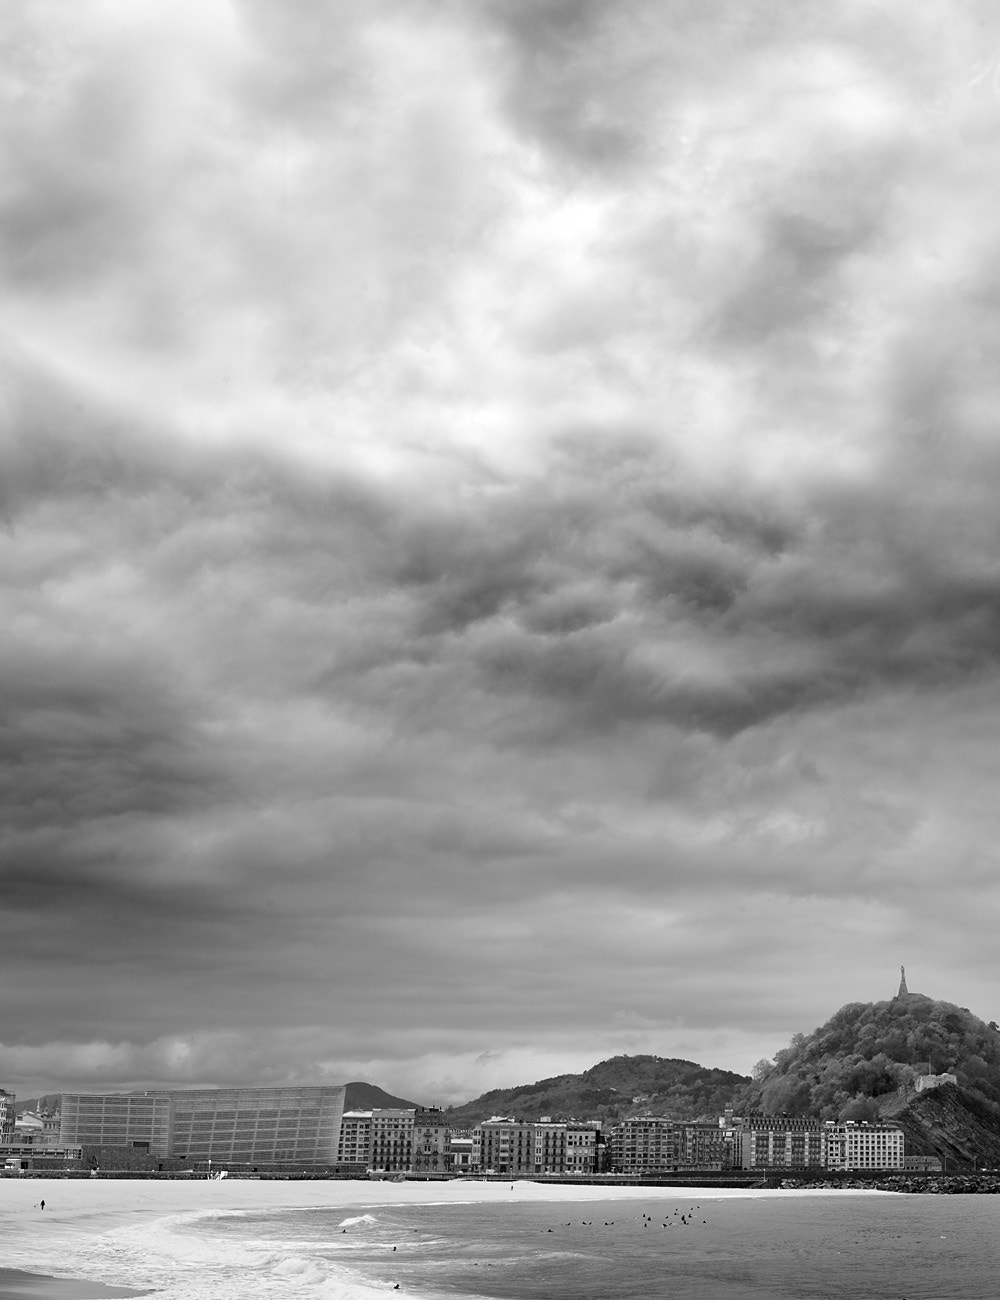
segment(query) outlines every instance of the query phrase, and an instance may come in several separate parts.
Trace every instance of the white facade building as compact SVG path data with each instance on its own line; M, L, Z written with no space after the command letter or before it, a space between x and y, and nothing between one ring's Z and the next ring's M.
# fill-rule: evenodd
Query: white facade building
M826 1127L826 1163L828 1168L855 1171L905 1168L905 1141L903 1131L891 1125L849 1122L841 1124L827 1122Z
M349 1167L358 1171L365 1170L369 1167L371 1150L372 1111L345 1111L342 1116L338 1141L337 1164L339 1168Z

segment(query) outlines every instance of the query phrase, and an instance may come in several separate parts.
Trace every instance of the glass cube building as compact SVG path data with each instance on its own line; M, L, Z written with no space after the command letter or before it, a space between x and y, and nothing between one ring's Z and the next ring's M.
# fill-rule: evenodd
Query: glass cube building
M335 1165L346 1087L338 1086L273 1087L161 1091L119 1095L62 1094L60 1139L62 1146L97 1146L130 1147L157 1156L168 1156L197 1163L240 1164L290 1164L304 1168Z

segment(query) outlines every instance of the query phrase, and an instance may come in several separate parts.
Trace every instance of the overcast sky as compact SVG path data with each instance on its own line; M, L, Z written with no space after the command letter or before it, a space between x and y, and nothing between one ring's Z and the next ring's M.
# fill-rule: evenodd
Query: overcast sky
M3 11L0 456L0 987L0 1085L16 1091L370 1080L418 1101L447 1103L632 1052L676 1056L744 1072L849 1001L891 997L904 961L910 987L995 1018L1000 879L1000 10L985 0L341 0L26 0Z

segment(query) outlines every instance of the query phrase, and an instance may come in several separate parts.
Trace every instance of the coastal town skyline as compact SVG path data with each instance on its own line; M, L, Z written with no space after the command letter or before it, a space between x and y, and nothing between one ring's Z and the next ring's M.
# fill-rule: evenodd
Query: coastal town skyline
M0 842L0 1083L19 1094L363 1080L446 1104L627 1054L653 1054L746 1073L847 1002L892 998L902 962L913 988L995 1020L1000 662L997 205L1000 14L984 0L797 5L639 0L311 0L45 1L6 12L0 258L4 328L0 558L3 826Z
M497 1114L464 1127L440 1109L401 1105L365 1109L347 1105L348 1087L157 1091L129 1094L62 1094L57 1116L22 1114L12 1127L0 1105L0 1157L7 1172L30 1173L38 1169L130 1171L136 1174L207 1173L228 1164L251 1173L309 1170L335 1176L366 1177L370 1174L462 1175L643 1175L663 1172L789 1169L869 1170L905 1168L906 1142L903 1127L893 1123L756 1115L736 1116L730 1106L716 1119L681 1119L648 1112L619 1119L516 1118ZM912 1157L910 1168L931 1171L927 1155Z

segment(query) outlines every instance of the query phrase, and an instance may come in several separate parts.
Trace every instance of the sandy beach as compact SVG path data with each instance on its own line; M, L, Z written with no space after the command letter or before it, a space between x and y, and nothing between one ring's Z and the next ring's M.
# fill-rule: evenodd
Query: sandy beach
M103 1300L140 1293L74 1279L62 1263L80 1239L182 1213L309 1208L345 1209L412 1204L621 1201L688 1198L691 1188L579 1186L521 1181L513 1184L464 1180L441 1183L394 1183L367 1181L291 1182L226 1179L193 1181L32 1179L0 1179L0 1230L4 1243L4 1269L0 1270L0 1300ZM889 1193L827 1190L750 1191L730 1188L697 1189L699 1200L746 1197L884 1195Z

